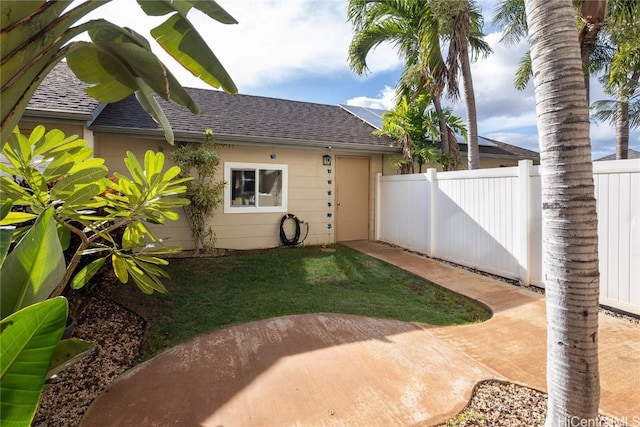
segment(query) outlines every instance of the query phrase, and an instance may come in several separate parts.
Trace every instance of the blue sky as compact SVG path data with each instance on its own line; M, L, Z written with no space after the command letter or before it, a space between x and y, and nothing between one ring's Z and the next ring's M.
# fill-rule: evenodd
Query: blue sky
M391 46L381 46L369 56L370 72L365 76L358 77L348 69L347 52L352 33L350 24L346 20L346 0L216 0L240 23L236 25L225 25L214 22L198 12L192 12L189 17L227 69L239 88L240 93L335 105L344 104L389 108L393 106L393 91L401 70L401 62ZM532 84L521 92L514 89L512 83L518 61L528 48L526 40L514 47L508 48L498 43L500 32L491 26L490 18L496 1L482 0L480 4L484 13L486 39L495 53L473 64L472 69L478 114L479 135L538 151L534 98ZM129 26L147 37L150 28L163 21L146 17L133 0L116 0L111 4L100 8L95 17L105 18L122 26ZM591 134L594 159L615 152L615 130L607 124L592 124ZM208 87L195 77L184 71L159 49L155 50L184 85L191 87ZM592 82L592 100L606 98L595 78ZM636 130L630 136L630 147L640 151L640 131ZM456 114L464 119L467 115L461 102L451 106Z

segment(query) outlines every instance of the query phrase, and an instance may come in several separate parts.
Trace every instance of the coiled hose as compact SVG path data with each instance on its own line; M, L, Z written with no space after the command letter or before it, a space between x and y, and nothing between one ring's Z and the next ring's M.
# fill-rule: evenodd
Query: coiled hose
M289 213L283 216L281 220L280 227L280 239L281 243L285 246L296 246L304 242L308 236L309 230L309 223L304 223L307 227L305 237L300 241L301 231L301 225L303 222L298 219L294 214ZM295 223L295 233L293 237L289 238L286 234L284 227L287 220L293 220Z

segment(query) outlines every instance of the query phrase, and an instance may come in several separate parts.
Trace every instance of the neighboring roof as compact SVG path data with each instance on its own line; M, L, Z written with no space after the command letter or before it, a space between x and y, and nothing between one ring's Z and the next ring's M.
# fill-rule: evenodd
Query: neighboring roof
M516 157L523 159L539 160L539 153L499 141L479 136L478 141L480 154L486 157L507 157L511 158ZM389 110L340 104L340 107L379 130L382 129L383 120L382 115ZM468 149L468 145L462 141L458 143L461 152L467 153Z
M640 152L633 149L628 149L628 159L639 159L640 157ZM615 153L600 158L595 160L598 161L616 160L616 155Z
M36 91L30 101L25 112L25 117L40 117L85 120L91 120L93 116L99 112L101 103L87 95L84 89L88 86L76 78L65 62L59 62L45 78Z
M537 152L519 147L489 138L479 136L479 150L481 155L484 154L490 157L517 157L523 159L539 160L540 156ZM468 144L464 143L459 143L460 151L464 153L468 153Z
M372 135L372 127L336 106L246 95L230 95L220 91L203 89L187 88L188 92L203 112L199 115L192 114L188 109L177 104L159 100L160 105L171 123L177 140L201 141L205 130L210 127L220 141L241 143L243 142L317 146L332 146L336 148L380 149L394 152L399 149L391 138ZM125 129L130 134L147 135L162 135L160 128L144 111L135 98L131 96L119 102L107 105L92 125L91 129L104 132L120 132Z

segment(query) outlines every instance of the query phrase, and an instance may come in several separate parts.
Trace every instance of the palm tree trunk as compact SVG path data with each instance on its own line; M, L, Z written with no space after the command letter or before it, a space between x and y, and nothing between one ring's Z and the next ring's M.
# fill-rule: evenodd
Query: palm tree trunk
M629 98L623 94L620 90L618 94L616 106L617 110L616 117L616 160L628 159L629 129Z
M463 51L460 56L464 91L464 95L467 113L468 133L468 170L480 169L480 160L477 123L477 115L474 91L471 73L471 69L469 55L467 45L463 44Z
M598 308L599 286L597 220L589 135L589 114L580 53L571 0L528 0L525 4L528 23L535 88L536 107L541 154L544 259L543 266L546 294L547 324L547 378L548 400L546 426L583 425L596 425L600 393L598 362Z
M441 142L441 150L444 155L449 155L450 151L449 146L450 148L449 134L448 130L447 121L443 113L440 97L435 95L433 98L433 105L438 117L440 134ZM447 168L445 165L445 171Z
M616 160L628 159L629 129L629 94L634 92L640 78L640 70L635 70L632 74L628 82L622 87L618 89L616 123Z

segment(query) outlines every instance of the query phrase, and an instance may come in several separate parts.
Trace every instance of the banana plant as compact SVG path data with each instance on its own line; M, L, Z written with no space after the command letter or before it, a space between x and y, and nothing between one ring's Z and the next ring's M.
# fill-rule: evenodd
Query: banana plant
M0 402L0 423L4 426L29 426L36 411L39 398L46 379L59 372L76 360L92 351L95 345L75 338L60 340L67 321L68 304L64 297L46 299L64 275L64 258L53 218L53 208L47 208L38 217L34 224L9 253L10 242L13 236L14 227L8 226L0 227L0 334L1 361ZM8 199L2 206L0 220L9 215L12 202Z
M0 225L24 225L14 233L14 241L32 227L27 224L49 208L57 225L57 234L66 250L72 234L77 236L80 242L57 285L46 297L59 296L69 283L74 289L84 286L109 259L117 277L123 284L132 279L142 291L149 294L154 291L167 292L161 280L167 275L161 268L168 263L157 255L179 251L177 247L165 246L163 240L155 236L147 224L162 224L167 220L178 220L176 209L190 203L182 196L186 189L185 183L191 178L179 178L180 168L176 166L164 170L164 154L147 151L142 165L133 153L128 152L124 161L131 177L119 174L107 179L108 170L103 159L95 158L86 141L75 136L67 137L62 131L54 129L47 132L43 126L37 126L28 136L21 134L17 127L1 149L9 164L0 164L0 171L5 173L0 179L0 194L3 200L12 200L16 209L8 213ZM90 254L98 257L76 273L82 256ZM115 230L123 230L121 238L116 236Z
M197 105L164 64L152 52L151 46L145 38L131 29L120 27L104 19L95 19L80 23L87 15L105 5L111 0L88 0L72 7L73 0L52 1L48 0L2 0L2 11L0 17L0 87L1 142L6 141L21 117L29 101L44 78L59 61L66 57L69 67L79 79L91 86L86 90L89 95L101 102L116 102L134 93L143 107L163 128L167 140L173 145L173 134L169 123L153 94L187 107L194 113L200 112ZM238 22L213 0L136 0L143 12L149 16L169 16L164 22L151 30L151 34L158 44L185 68L211 86L233 93L237 92L236 86L218 59L187 18L188 13L194 8L222 24L234 24ZM90 42L74 40L77 36L86 33L90 37Z

